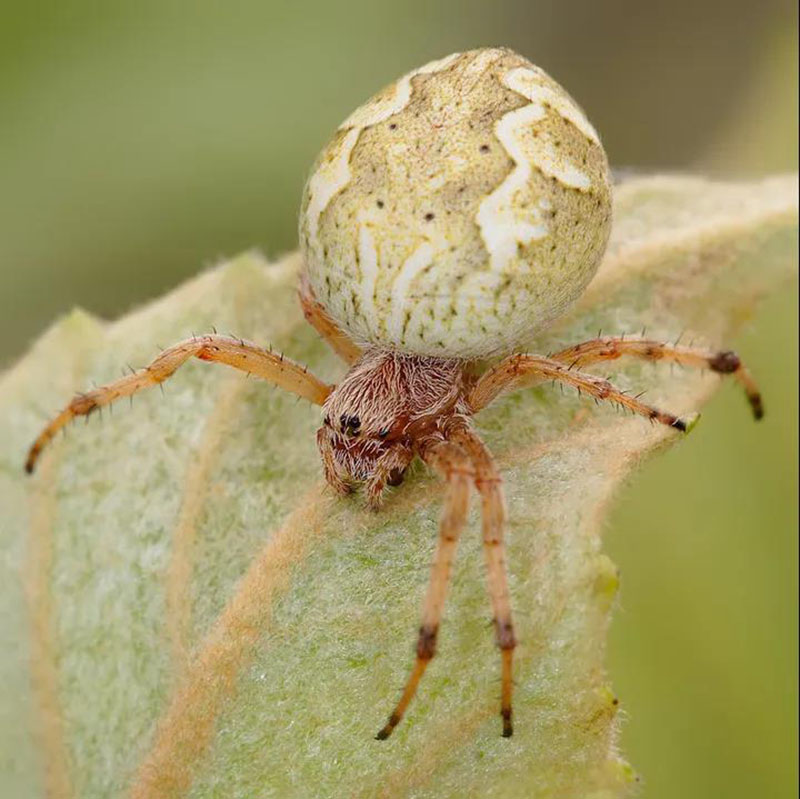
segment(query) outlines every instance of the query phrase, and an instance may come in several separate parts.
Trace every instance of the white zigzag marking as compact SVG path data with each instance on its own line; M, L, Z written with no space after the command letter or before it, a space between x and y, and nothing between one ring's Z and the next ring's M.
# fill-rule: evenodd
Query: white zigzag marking
M334 196L348 184L351 178L349 163L351 154L362 132L366 128L379 123L398 113L409 104L412 91L411 81L416 75L433 73L446 69L461 53L454 53L442 59L431 62L407 74L398 80L391 95L379 98L356 109L340 126L340 130L347 130L347 134L341 139L336 154L320 166L309 181L310 200L307 210L308 223L310 236L316 242L320 217Z
M571 123L593 142L600 144L596 132L577 107L565 97L542 83L542 77L534 70L526 68L515 68L503 76L503 84L530 100L531 104L506 114L495 123L495 134L516 165L498 188L481 202L476 218L494 271L503 271L516 253L517 246L548 235L549 230L537 208L520 207L516 200L516 193L528 183L534 166L550 177L571 188L586 190L591 184L588 176L556 151L553 143L541 135L534 148L524 143L519 134L528 131L532 125L544 118L546 105Z

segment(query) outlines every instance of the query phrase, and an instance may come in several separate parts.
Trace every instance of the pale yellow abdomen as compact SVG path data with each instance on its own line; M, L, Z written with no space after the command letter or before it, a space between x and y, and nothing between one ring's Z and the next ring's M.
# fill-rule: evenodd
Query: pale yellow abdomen
M300 218L300 239L312 288L329 313L357 340L416 354L471 358L513 351L529 339L531 333L564 311L584 291L602 256L610 229L611 193L606 155L595 131L568 94L541 70L508 49L483 49L445 57L406 75L354 111L319 155L304 192Z

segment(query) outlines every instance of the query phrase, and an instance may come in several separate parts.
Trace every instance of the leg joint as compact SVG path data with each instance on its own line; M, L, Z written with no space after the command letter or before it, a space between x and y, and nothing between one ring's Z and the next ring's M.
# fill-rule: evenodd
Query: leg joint
M709 366L713 371L724 374L729 374L735 372L740 368L741 364L739 356L734 351L724 351L717 354L709 360Z
M429 660L433 658L436 652L436 644L438 631L438 627L434 626L426 626L420 627L417 647L417 656L423 660Z
M517 644L512 621L509 619L501 622L495 619L496 643L501 650L513 650Z

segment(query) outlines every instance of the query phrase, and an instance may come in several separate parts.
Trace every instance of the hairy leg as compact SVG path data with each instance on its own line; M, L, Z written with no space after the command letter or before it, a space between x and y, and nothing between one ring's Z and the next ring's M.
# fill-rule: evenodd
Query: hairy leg
M239 339L217 335L204 335L185 340L161 352L148 366L109 384L78 395L43 429L29 451L25 469L31 473L42 450L55 434L75 417L88 414L125 396L130 396L144 388L161 383L171 376L185 361L192 357L225 364L257 376L321 406L332 389L309 373L306 369L276 353L271 352Z
M506 519L506 509L500 474L490 453L476 432L465 426L459 426L448 435L448 439L462 448L470 457L476 472L475 483L482 499L482 522L483 546L487 570L487 580L495 627L496 641L501 653L501 715L503 722L503 737L509 737L513 734L512 713L512 675L513 653L516 644L506 568L504 534Z
M763 415L763 403L756 383L737 355L731 351L717 351L687 346L667 344L640 337L603 337L583 342L552 355L553 359L579 368L603 361L615 360L626 355L652 361L663 361L696 368L707 368L719 374L729 374L741 384L745 392L755 418L760 419Z
M467 401L472 413L476 413L487 406L501 393L525 387L541 380L558 381L576 388L580 393L585 393L597 400L605 400L615 403L635 413L685 432L690 428L696 417L684 419L646 404L614 387L608 380L579 371L560 361L541 356L517 354L507 358L479 378L467 397Z
M331 347L337 355L343 359L350 366L361 357L362 351L333 320L314 296L306 275L302 273L300 280L298 294L305 318Z
M401 697L387 723L378 733L376 739L381 740L387 739L403 716L430 661L435 655L438 629L441 618L452 565L459 537L466 519L470 487L474 476L469 458L460 448L450 442L439 442L422 450L421 457L448 482L444 508L439 530L439 541L424 602L414 665Z

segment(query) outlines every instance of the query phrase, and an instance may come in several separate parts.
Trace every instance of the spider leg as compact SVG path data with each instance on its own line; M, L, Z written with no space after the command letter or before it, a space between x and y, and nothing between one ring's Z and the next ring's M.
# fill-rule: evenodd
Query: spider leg
M302 273L300 280L298 294L301 306L306 319L335 352L340 357L350 366L362 356L361 348L353 342L328 314L322 305L315 298L306 274Z
M42 450L58 431L76 417L88 414L122 397L129 396L149 386L160 384L168 378L187 360L192 357L225 364L257 376L321 406L332 388L307 372L306 369L276 353L265 350L251 343L222 335L205 335L182 341L164 350L147 366L104 386L79 394L57 415L43 429L28 452L25 468L28 473L32 472Z
M513 734L512 713L512 674L513 652L516 645L505 559L504 529L506 524L506 510L501 478L493 457L476 432L465 425L459 426L448 434L448 439L462 448L471 459L476 473L475 483L482 499L482 524L483 546L487 570L488 589L491 603L497 644L501 653L501 716L503 723L503 737L509 737Z
M763 403L756 383L736 353L729 351L718 351L666 343L644 338L602 337L586 341L557 353L551 358L579 368L602 361L613 360L626 356L655 361L659 360L671 363L698 368L708 368L717 373L731 375L743 387L755 418L763 418Z
M470 487L474 477L469 458L458 446L446 441L440 441L421 449L421 458L447 481L447 490L444 507L439 529L439 541L423 606L414 665L401 697L387 723L375 736L379 741L388 738L402 718L417 689L419 683L428 665L435 654L438 629L441 618L452 565L460 535L466 520Z
M472 413L476 413L494 400L500 393L521 388L542 380L557 381L571 386L598 400L607 400L650 419L686 432L693 426L697 416L684 419L646 404L614 387L608 380L579 371L558 360L535 355L516 354L508 357L480 377L468 394L467 402Z

